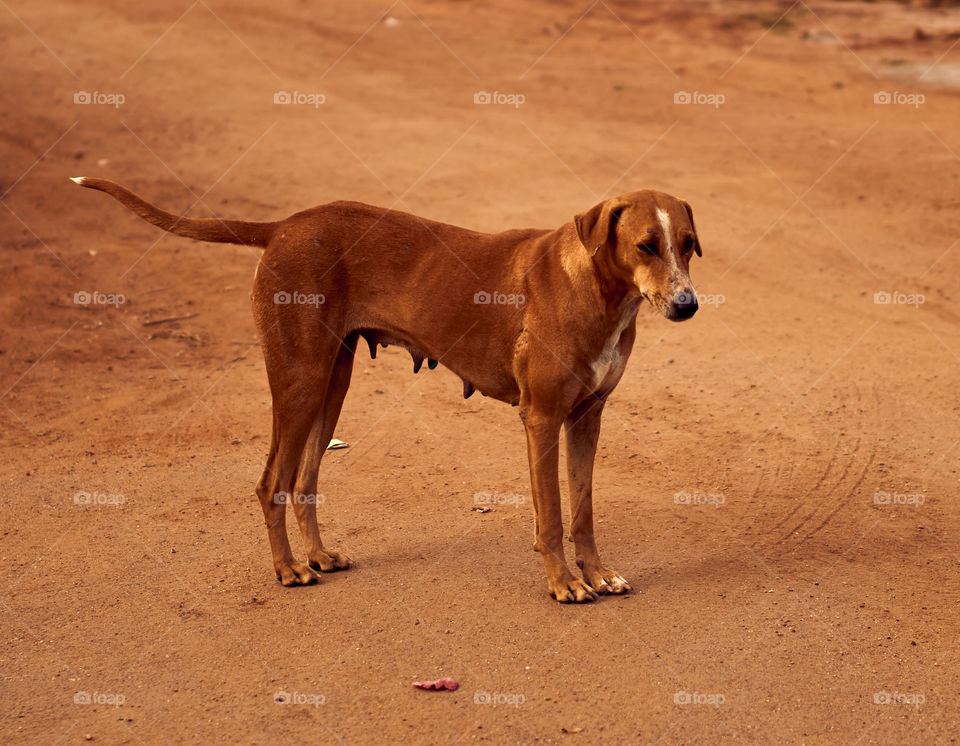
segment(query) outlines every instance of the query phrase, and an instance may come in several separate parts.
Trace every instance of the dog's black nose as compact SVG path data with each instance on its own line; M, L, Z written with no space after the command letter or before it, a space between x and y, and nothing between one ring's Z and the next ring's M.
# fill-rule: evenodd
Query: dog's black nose
M698 303L696 295L690 290L683 290L675 295L673 299L673 304L675 312L678 318L682 320L688 319L694 315L698 309Z

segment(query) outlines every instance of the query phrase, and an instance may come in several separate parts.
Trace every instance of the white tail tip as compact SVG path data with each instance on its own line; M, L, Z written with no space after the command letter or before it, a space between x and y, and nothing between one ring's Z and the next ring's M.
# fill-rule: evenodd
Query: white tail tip
M72 181L77 184L82 185L83 185L85 181L85 177L69 177L71 181Z

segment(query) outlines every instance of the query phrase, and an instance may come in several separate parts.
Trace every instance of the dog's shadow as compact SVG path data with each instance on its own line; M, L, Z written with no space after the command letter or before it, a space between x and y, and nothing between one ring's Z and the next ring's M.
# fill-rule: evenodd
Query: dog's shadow
M413 535L408 543L398 547L383 543L352 549L343 547L355 562L350 572L369 572L388 577L398 573L421 579L442 575L467 584L503 581L516 582L518 574L528 574L531 582L540 582L542 573L540 555L533 548L533 536L522 535L491 538L488 533L473 530L451 542ZM732 593L747 585L760 583L776 589L800 584L799 579L792 584L776 576L796 577L796 570L806 566L813 553L797 553L785 561L783 557L775 561L740 546L741 551L730 553L716 552L707 557L686 553L674 559L659 557L649 563L643 559L648 549L639 545L632 548L610 544L602 556L614 568L621 572L634 587L645 592L654 592L659 588L688 592L702 587L705 593ZM573 544L565 541L568 564L575 574L579 574L574 561Z

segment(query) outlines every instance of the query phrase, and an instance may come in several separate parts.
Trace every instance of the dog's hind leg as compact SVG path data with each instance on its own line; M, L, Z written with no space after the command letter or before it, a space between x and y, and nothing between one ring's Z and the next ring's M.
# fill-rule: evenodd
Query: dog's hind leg
M269 453L265 467L256 487L256 492L264 514L277 578L285 585L309 584L316 581L317 577L305 563L297 563L294 559L287 535L285 520L286 497L278 486L279 468L280 428L278 424L279 414L275 408L273 416L274 422Z
M320 578L307 564L294 559L286 531L285 514L286 502L297 498L293 493L303 452L316 418L322 407L337 351L336 346L332 344L308 361L286 359L282 361L268 360L267 369L271 376L274 426L270 452L264 472L257 485L257 493L266 521L276 575L286 587L316 582ZM271 348L265 344L265 357Z
M355 333L341 343L327 389L323 405L313 424L303 455L297 480L294 501L294 510L306 546L310 567L328 572L348 568L352 562L346 554L324 546L319 533L316 515L316 505L324 499L317 494L318 472L321 461L335 429L351 378L357 339Z

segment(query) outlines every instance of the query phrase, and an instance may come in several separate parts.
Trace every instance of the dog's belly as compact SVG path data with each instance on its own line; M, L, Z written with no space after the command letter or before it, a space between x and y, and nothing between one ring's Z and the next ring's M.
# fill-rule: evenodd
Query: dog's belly
M411 354L414 375L420 371L425 360L428 364L428 368L432 369L441 363L461 378L463 383L463 397L468 398L477 390L483 395L515 406L519 403L520 395L519 388L514 378L506 369L500 370L488 365L478 366L476 360L484 358L475 351L464 349L457 351L455 347L444 354L430 352L430 345L417 342L412 339L412 335L397 331L388 331L364 326L355 330L365 339L368 345L371 358L375 358L378 347L397 346L407 350Z

